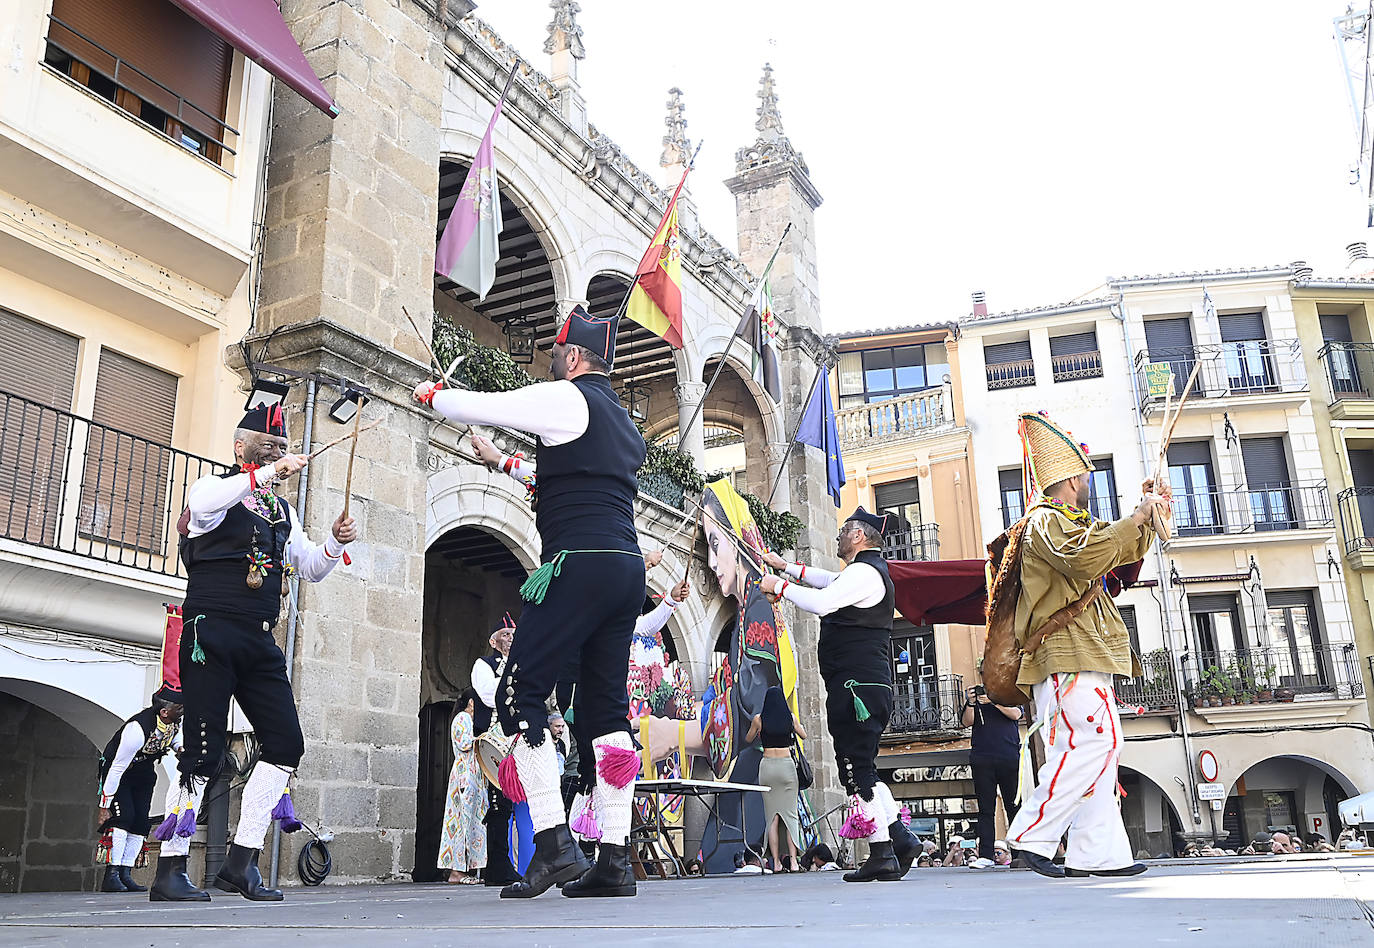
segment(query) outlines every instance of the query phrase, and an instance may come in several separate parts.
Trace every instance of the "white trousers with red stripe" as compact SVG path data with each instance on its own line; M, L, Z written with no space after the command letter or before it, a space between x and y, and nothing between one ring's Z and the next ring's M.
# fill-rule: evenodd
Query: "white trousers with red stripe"
M1131 865L1134 860L1122 820L1117 793L1119 760L1123 735L1110 675L1085 671L1075 676L1056 674L1032 688L1037 720L1045 722L1039 732L1045 741L1047 760L1039 771L1036 789L1023 803L1007 834L1011 845L1049 858L1055 857L1063 833L1068 832L1065 866L1083 870L1117 869Z

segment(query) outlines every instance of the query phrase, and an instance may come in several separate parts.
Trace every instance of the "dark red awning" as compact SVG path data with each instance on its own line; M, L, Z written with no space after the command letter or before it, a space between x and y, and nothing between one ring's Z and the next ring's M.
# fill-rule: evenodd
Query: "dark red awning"
M274 0L171 0L177 6L315 105L331 117L338 116L339 110L310 65L286 24Z
M894 584L897 611L908 621L917 626L950 623L977 625L985 624L987 590L986 585L985 560L918 561L888 561L889 571ZM1107 577L1107 589L1113 597L1136 582L1144 560L1115 568Z

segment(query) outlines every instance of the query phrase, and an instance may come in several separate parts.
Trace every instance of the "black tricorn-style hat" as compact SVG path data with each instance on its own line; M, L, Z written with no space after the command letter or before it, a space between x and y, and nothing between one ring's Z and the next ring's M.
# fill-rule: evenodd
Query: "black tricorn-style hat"
M284 413L280 404L267 405L260 404L247 411L238 427L243 430L258 432L276 436L285 437Z
M616 334L620 317L599 318L591 316L580 304L574 306L555 340L555 344L578 345L598 355L609 365L614 364Z
M861 505L846 519L846 523L856 521L868 525L880 534L884 534L890 517L886 514L878 515L869 513Z

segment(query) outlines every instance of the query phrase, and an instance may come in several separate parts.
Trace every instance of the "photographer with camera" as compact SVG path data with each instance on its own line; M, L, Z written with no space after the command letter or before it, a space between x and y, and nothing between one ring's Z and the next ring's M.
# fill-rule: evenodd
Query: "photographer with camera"
M1019 722L1023 714L1019 707L1005 707L993 704L986 694L984 686L980 684L967 690L961 718L963 726L972 728L970 761L978 810L977 825L978 847L977 857L967 862L970 868L980 869L994 867L995 809L999 787L1008 824L1015 818L1020 748Z

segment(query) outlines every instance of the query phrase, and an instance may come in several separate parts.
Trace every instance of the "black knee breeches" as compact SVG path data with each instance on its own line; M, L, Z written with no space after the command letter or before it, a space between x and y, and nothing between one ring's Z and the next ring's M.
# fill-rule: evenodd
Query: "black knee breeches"
M827 694L826 707L828 728L833 740L839 774L847 792L871 801L873 788L879 779L876 763L880 739L889 721L892 708L892 688L882 686L856 685L854 691L863 702L869 715L866 720L858 721L853 695L843 684L851 677L847 675L836 675L826 679Z

